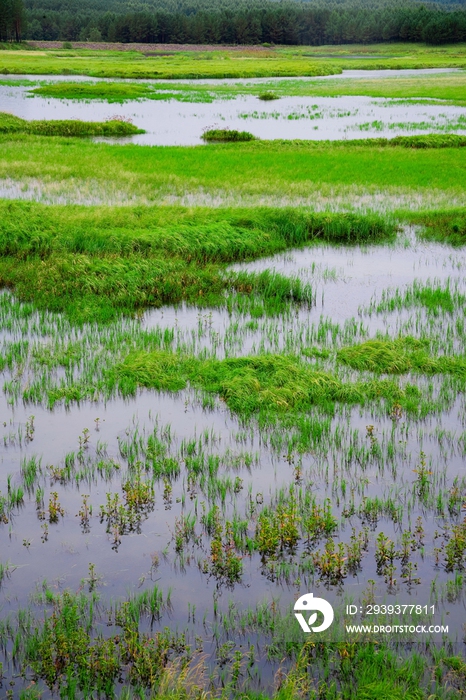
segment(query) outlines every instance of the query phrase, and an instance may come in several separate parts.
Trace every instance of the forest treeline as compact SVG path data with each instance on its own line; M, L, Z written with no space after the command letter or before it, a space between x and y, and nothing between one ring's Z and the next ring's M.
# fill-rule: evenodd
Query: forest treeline
M0 41L19 41L23 38L25 25L25 18L26 12L23 4L23 0L0 0Z
M455 4L450 3L388 2L384 0L367 1L361 0L281 0L149 0L143 2L133 0L25 0L23 9L23 0L0 0L0 40L24 39L39 40L166 43L223 44L270 44L311 45L403 41L439 44L466 41L466 13L464 0Z

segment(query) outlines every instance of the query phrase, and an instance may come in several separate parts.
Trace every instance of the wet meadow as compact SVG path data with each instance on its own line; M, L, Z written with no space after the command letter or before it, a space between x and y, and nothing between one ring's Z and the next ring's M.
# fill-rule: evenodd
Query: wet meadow
M267 95L256 108L283 111L286 83L175 85L153 101L145 83L92 83L102 92L52 95L55 88L76 90L77 82L35 82L28 77L21 84L0 86L0 112L9 112L1 89L22 89L21 100L97 105L92 119L27 119L15 112L0 119L0 698L103 698L385 700L465 698L466 588L466 282L466 141L461 125L412 135L399 128L379 138L234 140L193 145L147 145L125 141L145 125L116 114L108 94L137 97L139 106L172 104L174 92L202 95L218 109L236 97ZM292 613L296 600L309 592L332 603L336 619L326 635L305 634ZM439 76L411 77L401 76L398 99L425 99L428 80L441 91ZM343 96L373 97L368 79L341 79ZM346 624L405 625L403 634L346 630ZM460 89L454 93L428 95L449 103L464 118ZM292 78L289 95L312 98L308 83ZM444 60L463 62L465 48L455 47ZM426 634L412 634L411 623L436 627ZM447 93L464 79L460 71L445 83ZM45 97L27 97L26 90L49 90ZM326 97L339 98L335 78ZM104 105L116 119L98 118ZM327 79L318 84L322 99Z

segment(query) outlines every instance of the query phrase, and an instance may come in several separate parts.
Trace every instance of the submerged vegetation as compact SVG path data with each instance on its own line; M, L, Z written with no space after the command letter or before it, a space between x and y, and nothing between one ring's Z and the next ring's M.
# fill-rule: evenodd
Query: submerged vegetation
M132 124L121 120L110 120L106 122L87 122L76 120L34 120L30 121L22 119L6 113L0 112L0 134L28 134L44 136L55 136L76 137L99 136L115 137L132 135L145 132Z
M327 142L253 141L248 143L212 144L207 147L149 147L130 145L114 146L70 139L65 145L61 139L44 141L40 136L5 134L0 136L0 176L5 187L12 186L16 198L29 197L28 190L37 191L34 197L50 202L183 204L187 206L308 206L314 209L354 209L410 210L451 209L463 206L466 162L459 148L415 148L376 146L367 142ZM421 137L428 143L437 143L438 136ZM18 137L23 145L18 149Z
M74 699L95 692L113 697L117 683L124 683L120 696L128 700L138 697L161 698L187 698L202 695L207 681L220 683L223 690L214 690L210 697L221 698L227 693L245 698L266 697L244 689L245 679L241 669L253 666L258 652L252 643L244 648L229 645L227 635L231 624L245 624L245 620L234 620L238 613L234 606L222 620L224 642L218 649L219 670L214 678L202 653L188 643L185 635L166 626L154 634L140 629L142 620L149 618L157 622L171 605L157 585L110 609L103 608L97 591L74 593L68 590L57 594L45 583L42 598L43 619L39 622L26 615L18 635L19 625L9 621L3 635L4 641L16 638L14 648L15 663L33 674L35 691L21 693L22 698L39 698L43 687ZM323 679L340 671L343 657L347 662L345 681L358 695L369 700L421 698L420 687L434 668L435 675L434 687L440 690L446 685L449 689L440 697L450 700L460 697L465 671L461 657L427 650L404 661L384 644L352 644L343 642L326 645L316 645L310 642L297 643L288 632L284 651L286 658L292 660L290 672L282 675L280 689L267 697L288 700L295 698L297 688L313 700L336 697ZM252 629L263 628L271 642L276 631L285 628L287 615L267 615L267 603L247 611ZM94 632L102 623L113 628L106 637ZM318 694L312 689L317 676L322 687ZM271 643L270 656L281 652ZM229 666L228 673L221 669Z
M466 430L465 225L465 136L449 134L329 143L255 141L183 148L119 145L14 132L15 117L0 117L13 128L0 135L0 192L43 202L0 201L0 351L2 422L0 426L0 693L26 700L65 698L295 700L461 700L466 681L463 616L466 593ZM336 617L326 633L305 635L293 612L295 601L311 592L331 603ZM122 98L148 86L110 83L84 86L80 98ZM194 55L138 58L114 56L127 69L136 63L191 68ZM56 51L52 61L87 71L95 56L69 48ZM199 64L256 64L240 48L213 58L200 51ZM430 54L438 63L464 60L459 49ZM263 63L287 55L263 46ZM396 47L387 43L387 65L396 62ZM167 96L184 94L180 85L168 87ZM381 48L365 46L366 61ZM416 46L410 61L427 53ZM257 84L246 86L257 97Z
M259 84L252 82L227 83L220 81L216 83L185 83L178 81L168 84L154 80L149 83L100 81L95 84L89 81L77 82L46 82L37 87L34 82L4 77L1 83L10 85L21 84L31 88L30 94L60 99L104 100L110 102L124 102L128 100L150 99L155 100L175 100L191 102L211 102L216 99L231 99L244 95L251 95L268 101L282 97L318 97L365 96L377 98L405 100L409 103L423 101L441 100L441 104L454 104L462 106L466 103L465 97L466 81L464 71L452 71L439 74L408 76L400 75L396 76L372 77L370 73L366 77L317 80L287 79L262 82L260 88L264 91L258 94Z

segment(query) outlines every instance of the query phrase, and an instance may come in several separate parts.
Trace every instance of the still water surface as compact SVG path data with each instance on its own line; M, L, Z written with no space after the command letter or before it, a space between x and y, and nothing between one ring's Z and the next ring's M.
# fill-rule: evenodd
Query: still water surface
M462 107L441 104L428 101L414 102L355 96L329 97L286 97L270 102L262 102L255 96L240 96L230 100L219 99L206 103L150 100L130 101L120 104L51 99L30 95L31 87L0 85L0 111L9 112L25 119L76 119L92 121L105 121L117 115L128 119L147 132L117 142L151 145L194 145L203 143L201 137L204 130L210 128L224 128L247 130L262 139L337 140L438 132L466 133L466 110ZM420 70L344 71L342 75L300 79L304 82L340 79L388 78L453 72L445 69ZM182 81L183 84L228 85L247 84L260 86L266 83L269 88L277 84L286 85L287 79L266 79ZM51 76L39 80L53 82L95 80L79 76ZM20 78L38 81L38 76L15 76Z

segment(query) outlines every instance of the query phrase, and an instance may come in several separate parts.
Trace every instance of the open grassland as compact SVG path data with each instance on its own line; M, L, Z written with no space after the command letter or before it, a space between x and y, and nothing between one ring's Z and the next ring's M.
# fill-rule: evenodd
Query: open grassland
M425 98L446 100L451 103L464 105L466 101L465 95L466 75L462 72L449 74L401 77L394 78L386 77L382 79L371 78L369 73L368 78L332 80L319 83L315 82L308 88L310 96L324 96L355 95L383 98Z
M89 49L13 50L0 52L0 73L25 74L76 74L100 77L147 78L224 78L329 75L339 73L344 69L367 69L434 68L439 67L466 68L465 46L461 45L439 48L408 44L380 45L360 47L279 47L260 51L246 48L232 51L222 48L206 51L176 51L171 55L152 56L136 51L95 50Z
M312 60L305 57L291 57L276 55L271 53L267 56L247 51L243 53L222 51L205 54L197 52L193 53L181 52L172 56L146 56L137 52L95 51L16 51L0 52L0 74L15 74L88 75L92 77L181 79L214 78L281 77L328 75L341 72L341 68L324 61Z
M0 180L19 197L28 196L28 188L37 188L37 197L46 201L112 203L120 201L164 204L180 202L189 205L238 206L262 204L274 206L307 205L320 209L341 208L386 209L446 209L465 204L466 152L463 148L406 148L402 145L390 148L365 142L360 145L349 142L260 142L225 144L212 144L207 147L148 147L128 145L119 146L58 139L51 140L29 135L2 135L0 139ZM405 144L422 144L423 137L417 141L408 139ZM433 136L429 143L436 145L442 137Z
M288 80L261 84L209 85L184 84L179 82L170 85L162 84L112 83L107 82L91 83L48 83L32 89L30 93L59 99L88 100L104 100L110 102L124 102L130 100L147 99L156 100L173 99L181 101L204 102L211 102L215 99L232 99L241 95L272 95L277 98L288 96L302 96L333 97L346 95L351 96L366 96L391 99L408 99L412 101L419 99L435 99L444 101L448 104L466 104L466 72L444 74L398 77L371 78L370 74L364 78L314 80Z

